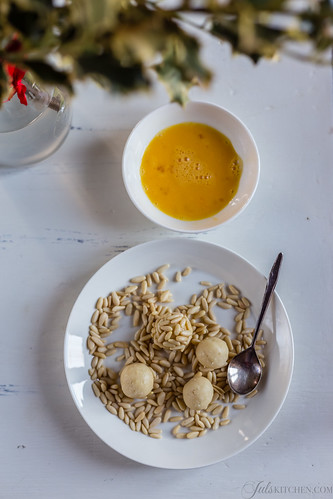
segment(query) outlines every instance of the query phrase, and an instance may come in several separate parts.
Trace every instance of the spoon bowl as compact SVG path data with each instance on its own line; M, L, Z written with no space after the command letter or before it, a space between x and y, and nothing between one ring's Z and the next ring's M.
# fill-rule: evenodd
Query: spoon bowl
M244 395L249 393L249 389L254 390L260 381L262 374L262 368L254 348L250 347L233 358L230 362L228 368L228 378L229 384L234 392L240 395Z
M270 301L271 296L275 288L283 255L280 252L277 258L273 265L268 278L264 294L260 313L257 322L251 345L246 349L235 356L229 363L227 373L227 377L230 388L237 394L245 395L253 391L257 386L262 376L262 367L255 350L255 344L261 324Z

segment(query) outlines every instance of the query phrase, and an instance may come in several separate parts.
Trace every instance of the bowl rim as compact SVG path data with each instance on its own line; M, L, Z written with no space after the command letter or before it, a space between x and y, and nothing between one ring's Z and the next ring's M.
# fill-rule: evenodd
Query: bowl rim
M220 105L211 102L199 100L190 100L183 108L178 102L169 102L154 109L144 116L135 124L127 138L122 155L122 176L124 185L127 193L134 206L148 219L155 224L169 230L181 233L204 233L218 228L228 223L233 220L241 214L249 204L255 193L259 182L260 172L260 157L257 145L251 132L245 123L232 112ZM146 196L153 209L159 211L166 221L162 221L158 219L152 214L148 213L137 201L132 192L127 173L127 154L133 140L139 128L146 122L153 119L158 114L165 110L174 108L177 111L185 111L189 108L207 108L221 112L226 115L242 128L253 148L256 160L255 162L256 170L254 173L255 180L247 199L239 209L225 220L212 223L207 227L198 228L190 226L214 219L224 210L225 210L232 201L225 207L213 216L198 220L190 221L184 221L170 216L159 210L153 204ZM189 227L177 227L173 226L172 221L189 225ZM173 125L171 124L156 130L156 134L161 130ZM186 119L185 114L182 122L191 121ZM203 120L202 122L215 128L214 125L210 125ZM153 139L152 135L149 142Z

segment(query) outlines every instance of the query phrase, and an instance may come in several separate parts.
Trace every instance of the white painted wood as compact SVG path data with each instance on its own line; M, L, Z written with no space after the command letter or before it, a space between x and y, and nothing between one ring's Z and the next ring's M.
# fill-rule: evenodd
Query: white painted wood
M63 366L63 344L66 322L75 299L88 278L104 263L118 253L136 244L154 239L181 236L155 226L138 213L127 197L121 178L121 154L128 134L137 121L151 110L169 100L160 85L152 93L123 98L111 96L91 84L79 87L74 103L73 127L65 143L53 156L41 163L25 169L0 170L0 255L1 275L0 398L0 497L4 499L69 499L153 497L168 498L241 498L250 496L251 487L243 488L246 483L261 484L254 497L331 497L333 493L332 356L333 251L332 104L331 72L329 68L316 67L284 59L278 63L262 62L256 67L244 58L231 58L228 48L207 40L204 56L218 73L210 89L192 89L190 98L205 100L224 106L244 120L257 142L261 158L261 177L256 195L247 210L235 220L216 231L192 237L218 243L240 254L266 274L278 250L286 254L277 289L290 316L295 342L295 368L289 395L274 423L256 442L242 453L214 466L188 471L168 471L142 466L115 453L92 433L75 408L67 388Z

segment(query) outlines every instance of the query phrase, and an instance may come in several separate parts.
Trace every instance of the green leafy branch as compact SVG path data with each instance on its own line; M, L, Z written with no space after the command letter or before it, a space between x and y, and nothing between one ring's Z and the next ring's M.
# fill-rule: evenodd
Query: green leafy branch
M216 0L179 0L176 8L168 8L168 3L149 0L64 0L60 6L51 0L0 0L0 103L8 92L9 82L5 67L8 62L31 72L36 79L57 85L65 85L71 92L75 81L90 77L112 91L125 93L150 88L152 84L150 75L152 69L165 85L173 101L185 103L190 86L198 84L209 84L212 74L201 58L199 37L194 34L202 31L221 41L229 43L235 54L243 54L255 62L264 57L273 58L279 51L284 51L296 57L319 62L328 62L328 53L333 44L333 10L329 0L315 0L303 1L300 9L289 0L231 0L223 2ZM300 50L304 45L307 50Z

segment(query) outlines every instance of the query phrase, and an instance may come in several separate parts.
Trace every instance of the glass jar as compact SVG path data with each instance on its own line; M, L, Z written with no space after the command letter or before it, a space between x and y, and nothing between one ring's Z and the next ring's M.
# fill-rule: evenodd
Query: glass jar
M72 113L69 96L65 93L56 88L49 92L39 86L26 74L23 81L26 88L27 105L21 104L16 94L9 100L3 103L0 109L0 166L23 166L43 160L58 149L66 137L70 129Z

